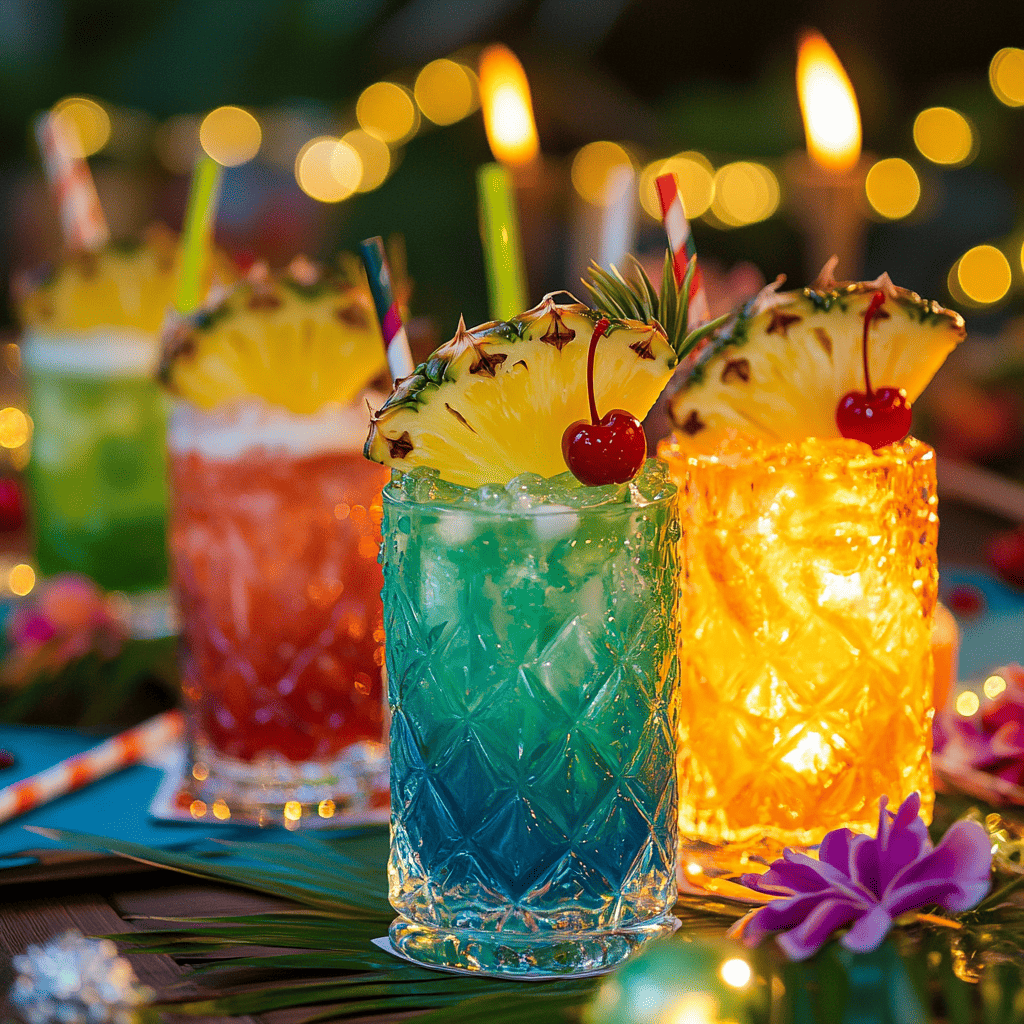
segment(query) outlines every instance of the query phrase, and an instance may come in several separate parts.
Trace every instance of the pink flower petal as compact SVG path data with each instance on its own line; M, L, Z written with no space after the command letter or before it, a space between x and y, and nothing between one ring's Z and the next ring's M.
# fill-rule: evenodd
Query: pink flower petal
M799 961L806 959L815 953L830 937L835 930L855 919L864 911L863 907L846 900L836 899L826 899L821 901L799 926L777 936L776 941L791 960Z

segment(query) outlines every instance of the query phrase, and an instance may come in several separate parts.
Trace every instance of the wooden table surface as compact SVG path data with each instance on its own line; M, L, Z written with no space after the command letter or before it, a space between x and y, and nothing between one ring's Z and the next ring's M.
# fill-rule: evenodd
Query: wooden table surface
M18 1016L5 999L15 976L10 958L25 951L30 943L42 944L72 927L87 935L119 934L154 927L153 923L138 918L187 914L203 916L236 915L296 908L292 902L231 887L198 881L168 870L156 869L115 858L93 857L83 860L77 854L66 860L60 856L41 869L13 869L0 873L0 1022ZM199 996L202 991L189 980L190 965L162 954L132 954L128 957L140 981L154 989L160 997L175 998ZM306 1006L249 1016L202 1019L209 1022L228 1021L244 1024L292 1024L324 1008ZM407 1019L410 1013L354 1018L360 1024L376 1024ZM260 973L250 971L231 978L239 984L256 980ZM3 881L3 874L22 872L22 880ZM258 951L247 949L245 955L258 955ZM169 1019L187 1019L168 1014Z
M116 858L82 859L82 855L46 851L39 866L0 870L0 1001L5 998L14 977L10 957L24 952L29 943L42 943L72 927L86 934L115 934L150 927L138 916L217 915L244 914L295 906L285 901L251 893L236 888L199 882L173 872L155 869ZM1008 525L1007 521L958 503L948 502L941 505L940 558L947 562L978 567L985 565L985 550L990 536ZM139 979L163 996L189 996L200 992L189 980L190 966L165 955L137 954L129 957ZM251 1024L292 1024L314 1012L308 1006L250 1017L242 1016L223 1019ZM363 1024L376 1024L407 1019L415 1014L403 1014L357 1018ZM0 1023L16 1017L9 1005L0 1002Z

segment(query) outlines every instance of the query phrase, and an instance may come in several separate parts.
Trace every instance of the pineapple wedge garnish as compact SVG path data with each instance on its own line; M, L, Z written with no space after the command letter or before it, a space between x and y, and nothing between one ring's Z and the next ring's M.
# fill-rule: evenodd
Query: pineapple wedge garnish
M150 334L158 333L175 290L179 255L177 235L162 225L156 224L148 227L140 244L112 242L97 253L75 253L40 280L27 276L16 280L14 289L19 318L24 325L41 333L83 332L106 327L132 328ZM221 252L215 252L207 271L206 284L228 285L237 277L237 269Z
M347 405L387 367L382 337L367 289L339 276L327 275L299 256L282 275L273 276L260 264L218 304L173 327L165 336L159 376L170 392L206 410L254 396L299 414L313 414L329 403Z
M865 388L862 350L864 315L875 291L882 291L887 299L871 321L869 363L872 386L902 388L909 402L916 400L949 354L966 335L962 316L895 284L884 274L873 282L837 282L834 277L835 261L830 261L811 287L787 292L780 291L781 278L744 305L690 362L681 388L672 398L668 409L676 428L674 439L681 453L714 453L727 438L738 436L772 442L796 442L808 437L839 438L835 412L844 395Z
M493 321L468 330L461 320L455 336L436 351L408 377L398 383L389 398L373 418L364 453L370 459L403 471L419 466L435 467L443 480L471 488L487 484L504 485L525 472L549 478L566 472L561 435L573 421L590 419L586 374L588 347L598 319L607 314L612 324L596 348L594 385L597 405L601 415L618 407L642 420L666 386L680 357L715 325L690 334L678 327L680 310L685 329L686 291L671 285L670 306L661 305L645 274L633 283L594 268L592 288L600 308L593 310L571 297L563 304L550 294L536 307L507 321Z

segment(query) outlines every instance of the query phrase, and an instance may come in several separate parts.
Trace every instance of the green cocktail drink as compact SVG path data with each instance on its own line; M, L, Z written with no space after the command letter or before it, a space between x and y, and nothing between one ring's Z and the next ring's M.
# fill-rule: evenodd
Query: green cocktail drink
M38 565L42 573L81 572L109 590L144 591L165 586L167 577L165 532L167 503L165 446L166 400L149 372L155 360L155 341L145 335L95 331L83 336L30 336L24 344L24 365L34 429L29 469Z
M674 636L678 526L675 491L661 465L651 461L631 484L585 488L567 473L550 481L528 473L507 485L469 489L441 482L427 469L396 475L384 493L383 549L386 650L392 723L390 900L399 914L390 931L394 945L419 961L469 970L533 976L603 970L623 960L642 942L673 930L677 801L674 775L677 666Z

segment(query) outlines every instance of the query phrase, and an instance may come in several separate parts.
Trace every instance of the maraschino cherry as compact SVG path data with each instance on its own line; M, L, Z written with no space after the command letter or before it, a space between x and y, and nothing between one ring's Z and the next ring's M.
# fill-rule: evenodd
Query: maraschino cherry
M566 464L575 477L588 487L627 482L635 476L645 460L647 452L646 439L640 422L627 411L615 409L598 418L594 387L594 360L597 343L611 324L606 317L597 322L590 343L587 368L587 382L592 423L581 419L573 423L565 430L562 440L562 451Z
M864 315L863 342L863 361L866 392L852 391L843 396L836 410L836 424L842 436L864 442L877 449L902 440L909 433L912 417L911 406L903 389L888 387L872 390L868 364L868 334L871 321L885 300L884 292L876 291Z

